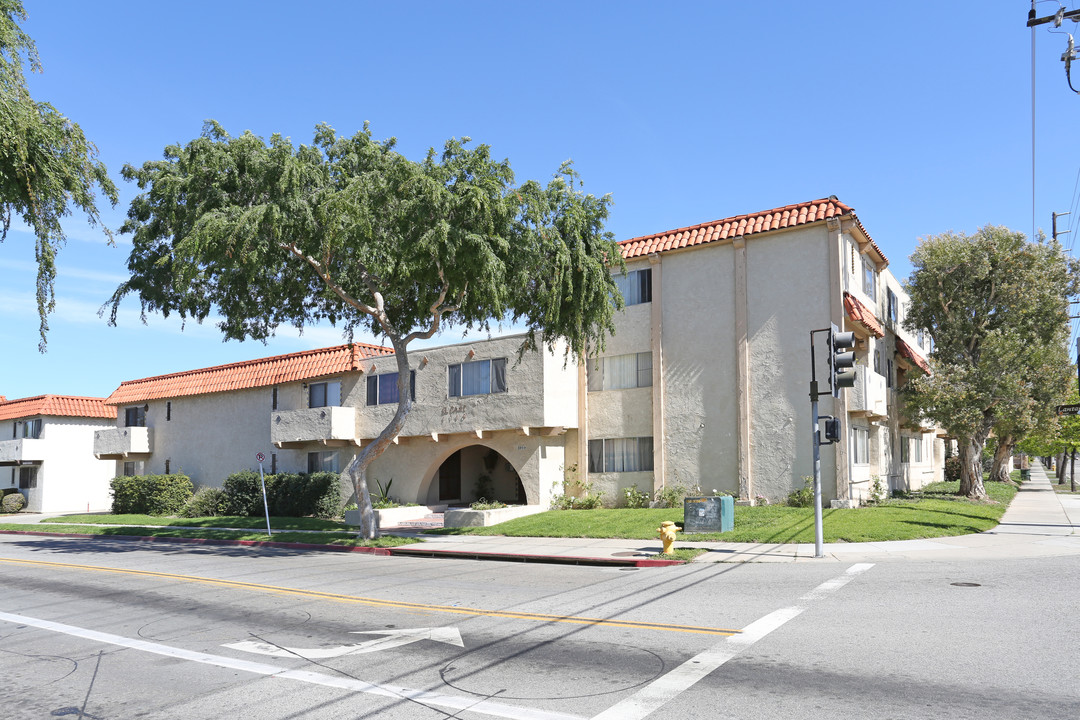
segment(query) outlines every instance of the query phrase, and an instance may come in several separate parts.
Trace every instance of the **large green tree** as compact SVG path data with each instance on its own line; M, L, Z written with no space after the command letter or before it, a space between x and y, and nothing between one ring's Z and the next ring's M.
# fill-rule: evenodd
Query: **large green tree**
M97 160L97 148L88 141L80 127L48 103L34 100L27 89L24 68L40 72L41 66L34 42L18 25L27 18L21 0L0 0L0 218L2 222L0 241L6 239L14 215L34 230L35 252L38 267L36 292L40 326L40 350L45 350L48 329L47 316L54 308L55 256L67 239L60 220L74 208L83 211L92 226L100 223L95 196L95 186L115 206L118 191L109 178L104 164ZM108 228L101 226L110 243L112 236Z
M904 387L905 405L913 416L932 420L957 438L962 466L960 493L974 498L984 497L980 459L987 438L996 425L1004 434L1026 431L1043 411L1037 404L1047 405L1068 392L1067 359L1063 349L1067 336L1069 298L1080 290L1080 264L1066 256L1057 242L1031 242L1023 235L998 226L985 226L972 236L952 232L922 240L911 258L913 270L906 286L911 299L904 326L929 331L935 344L931 357L933 374L917 378Z
M124 296L136 294L144 311L204 320L215 307L226 339L267 338L283 323L300 328L320 320L342 325L349 338L357 328L387 338L394 349L398 370L399 405L393 418L374 441L364 447L342 472L354 489L362 510L361 534L371 538L375 531L366 479L367 468L400 431L410 410L408 345L432 336L446 324L484 329L493 321L523 323L529 332L522 350L553 346L562 337L575 357L602 346L622 301L610 271L623 262L611 234L603 229L611 199L584 193L569 163L545 186L532 180L516 186L509 163L492 159L488 146L453 139L418 163L394 151L394 140L376 141L368 128L347 138L325 125L318 126L312 144L296 146L277 134L267 141L248 132L233 138L218 124L208 121L201 136L184 145L167 146L164 159L122 170L143 192L134 199L121 232L134 235L129 265L131 276L112 296L111 323Z

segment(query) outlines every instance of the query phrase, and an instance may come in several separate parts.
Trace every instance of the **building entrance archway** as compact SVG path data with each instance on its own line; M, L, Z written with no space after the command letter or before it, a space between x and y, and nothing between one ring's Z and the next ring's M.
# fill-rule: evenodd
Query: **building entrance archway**
M488 502L498 501L508 504L527 504L527 497L519 473L510 461L493 448L481 445L469 445L455 451L441 463L430 480L427 495L430 504L468 504L482 499Z

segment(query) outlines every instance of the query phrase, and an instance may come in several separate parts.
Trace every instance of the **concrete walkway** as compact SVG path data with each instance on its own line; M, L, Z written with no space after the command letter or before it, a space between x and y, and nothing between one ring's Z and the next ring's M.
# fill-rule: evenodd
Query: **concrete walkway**
M709 550L694 562L882 562L913 559L945 560L1023 558L1080 554L1080 497L1055 493L1042 466L1033 463L1030 480L1024 483L996 528L979 534L932 539L863 543L828 543L824 545L824 558L814 558L814 544L764 544L678 541L676 548L700 547ZM627 565L647 564L646 559L660 552L660 540L639 540L481 536L445 536L414 534L426 542L394 549L393 554L525 561ZM26 514L1 518L0 522L36 522L51 515Z

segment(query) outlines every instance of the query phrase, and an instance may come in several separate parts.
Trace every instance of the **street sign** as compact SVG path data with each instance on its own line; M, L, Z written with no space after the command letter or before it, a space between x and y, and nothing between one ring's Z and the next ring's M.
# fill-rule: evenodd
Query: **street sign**
M265 459L265 455L261 452L257 452L256 457L257 462L259 463L263 463Z
M1080 404L1068 404L1066 405L1058 405L1056 409L1057 415L1076 415L1080 414Z

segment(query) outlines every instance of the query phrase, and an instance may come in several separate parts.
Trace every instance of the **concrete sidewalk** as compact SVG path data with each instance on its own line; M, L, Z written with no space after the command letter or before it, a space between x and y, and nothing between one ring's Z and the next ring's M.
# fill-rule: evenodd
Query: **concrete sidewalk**
M828 543L824 545L824 558L814 558L814 544L764 544L678 541L675 547L707 549L693 562L882 562L912 559L958 560L969 559L1026 558L1080 554L1080 496L1059 495L1055 493L1042 466L1034 463L1029 481L1024 483L996 528L979 534L943 538L865 543ZM424 543L391 549L393 555L510 560L520 561L641 566L653 564L650 558L662 550L660 539L648 540L428 535L400 532L423 539ZM35 523L51 515L29 514L3 518L0 522Z
M693 562L876 562L912 559L936 559L943 560L1033 557L1080 554L1080 496L1060 496L1055 493L1043 468L1037 464L1032 467L1030 481L1024 483L997 527L984 533L943 538L866 543L828 543L824 545L824 558L814 558L814 544L763 544L677 541L676 548L700 547L709 550ZM409 547L409 551L431 556L520 559L545 557L562 562L607 560L618 562L644 558L661 552L660 540L619 540L556 538L525 538L463 535L459 536L424 536L424 545Z

